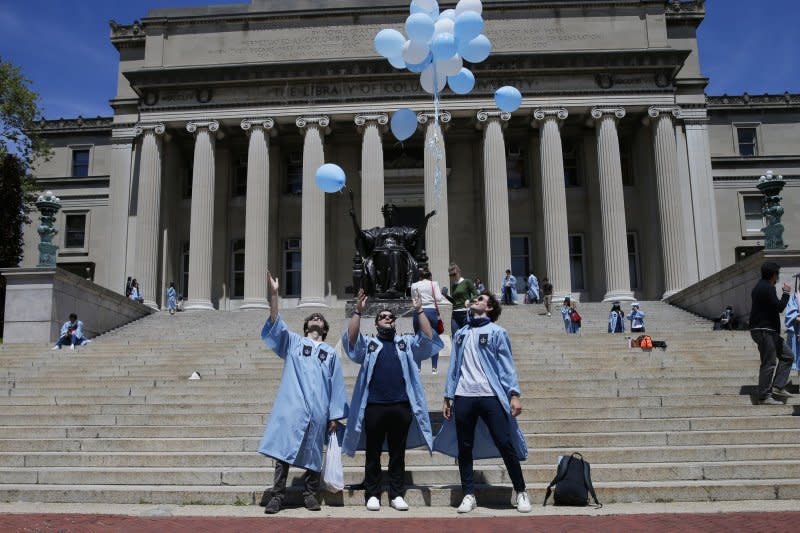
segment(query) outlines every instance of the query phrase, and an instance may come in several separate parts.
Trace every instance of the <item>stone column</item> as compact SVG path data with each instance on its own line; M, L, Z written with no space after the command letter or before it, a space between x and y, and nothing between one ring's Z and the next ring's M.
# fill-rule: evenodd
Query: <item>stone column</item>
M195 134L195 139L190 224L190 237L188 299L184 308L188 310L214 310L211 300L212 285L213 241L214 200L215 184L215 134L220 127L217 121L189 122L186 127L189 132Z
M429 261L429 269L432 274L432 279L444 286L449 282L447 272L450 261L449 244L449 226L447 180L447 170L445 145L441 127L435 122L433 113L420 113L417 117L419 123L426 126L424 153L424 191L425 213L435 210L437 214L429 221L426 230L426 244L425 248ZM444 124L451 122L451 115L448 111L439 112L439 121Z
M142 152L139 175L139 184L137 218L137 228L135 262L135 271L132 275L137 279L145 305L157 309L159 292L157 281L159 266L160 209L161 193L162 147L161 136L166 132L163 124L137 125L136 131L138 135L142 135Z
M128 226L133 148L136 136L135 129L112 130L112 164L110 172L109 197L109 209L111 217L107 278L105 285L108 289L124 295L126 276L126 265L128 233Z
M569 257L568 226L562 144L560 134L560 122L567 118L568 112L563 108L539 108L534 111L534 121L539 123L540 133L540 155L542 178L543 223L544 227L546 274L554 288L553 299L556 303L567 294L571 293L571 275Z
M693 207L696 229L695 234L698 260L699 278L703 279L719 271L721 266L716 206L714 195L710 148L707 126L708 120L703 109L703 118L690 119L684 115Z
M478 111L477 116L478 122L484 128L483 151L484 179L484 203L486 230L487 256L487 287L496 294L500 295L502 291L501 282L505 274L505 270L511 268L510 233L506 153L503 133L503 129L511 117L511 113L492 111ZM518 272L517 276L525 276L526 272Z
M384 162L381 135L389 120L387 114L360 114L355 116L355 123L363 133L362 145L361 176L362 189L361 194L361 223L362 229L383 226L383 218L380 210L384 202Z
M303 161L302 210L301 256L303 267L301 273L301 298L298 307L327 307L325 296L325 256L326 237L325 194L315 183L315 174L319 167L324 164L323 137L329 124L329 119L326 115L312 117L297 117L296 124L304 134Z
M652 120L652 129L660 221L661 241L664 270L665 292L661 298L666 298L686 287L687 267L683 254L685 249L683 240L683 215L682 211L675 130L672 118L679 113L679 107L650 107L648 113Z
M246 201L244 299L240 309L268 309L268 289L267 285L269 220L269 135L274 125L273 118L261 118L241 120L241 127L249 136L247 172L247 190ZM277 276L279 272L273 272L272 276Z
M634 297L630 287L630 278L627 243L627 236L619 141L617 130L617 121L625 116L625 110L620 107L603 108L596 107L591 110L591 117L596 120L596 129L600 199L605 271L606 292L603 301L632 301Z

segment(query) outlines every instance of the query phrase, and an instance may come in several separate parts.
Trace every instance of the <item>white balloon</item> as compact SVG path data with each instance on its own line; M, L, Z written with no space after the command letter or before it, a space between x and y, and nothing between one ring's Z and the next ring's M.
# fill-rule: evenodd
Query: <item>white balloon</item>
M435 24L434 36L444 33L454 34L454 20L447 18L442 18L441 15Z
M437 4L436 0L413 0L416 5L426 11L431 12Z
M437 81L435 90L434 87L434 64L430 64L420 75L420 83L423 89L430 94L434 94L434 92L441 92L446 87L447 79L446 75L437 71L436 75Z
M442 11L439 16L439 18L446 18L455 21L456 15L456 13L454 9L449 9Z
M416 41L407 41L404 46L402 56L406 64L419 64L426 58L429 52L429 47L426 42Z
M459 0L455 9L456 16L466 11L473 11L479 14L483 13L482 12L482 5L480 0Z
M437 73L443 73L447 76L453 76L459 73L463 65L463 62L461 58L457 53L448 58L436 62Z

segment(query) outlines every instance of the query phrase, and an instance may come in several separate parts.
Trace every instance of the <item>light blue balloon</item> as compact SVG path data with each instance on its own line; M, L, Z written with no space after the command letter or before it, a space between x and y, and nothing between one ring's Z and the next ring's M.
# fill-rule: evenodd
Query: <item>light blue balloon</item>
M433 35L435 28L434 22L428 14L424 13L416 13L409 16L406 21L405 26L406 33L411 40L422 41L427 42Z
M410 108L402 108L395 112L392 116L390 124L391 130L395 137L400 141L406 140L413 135L417 128L417 116Z
M449 33L442 33L435 36L432 41L430 46L434 61L449 58L458 51L453 34Z
M491 44L489 40L486 36L481 34L468 42L460 41L458 49L458 52L464 60L474 63L479 63L485 60L491 52Z
M447 77L448 84L453 92L461 95L469 93L474 88L475 82L474 76L470 70L463 67L457 75Z
M432 53L429 51L428 55L423 62L416 64L406 64L406 68L411 72L416 73L420 73L432 62L433 58Z
M399 57L392 57L388 58L389 63L394 67L398 69L402 69L406 68L406 64L402 56L397 56Z
M340 190L344 187L346 180L345 174L341 167L337 165L328 163L319 167L315 175L315 179L317 186L325 192L330 193L336 192Z
M432 10L427 10L424 8L419 6L416 2L412 1L410 5L410 14L422 13L426 14L431 17L432 20L436 20L439 16L440 12L438 2L434 2Z
M403 49L406 39L399 31L392 29L383 29L374 37L374 45L377 52L385 58L397 57L402 55Z
M522 100L522 96L519 90L512 86L503 86L495 92L495 101L499 109L505 112L511 112L515 111L520 107Z
M458 16L455 21L454 28L454 34L457 40L464 42L470 41L480 35L484 25L481 15L473 11L467 11Z

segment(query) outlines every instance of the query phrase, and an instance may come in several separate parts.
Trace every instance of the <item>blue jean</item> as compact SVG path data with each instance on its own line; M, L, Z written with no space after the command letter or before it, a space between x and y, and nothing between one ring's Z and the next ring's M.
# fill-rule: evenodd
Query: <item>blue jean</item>
M80 345L82 339L75 335L71 334L66 334L59 338L56 344L59 348L65 344L76 345Z
M431 325L432 329L436 330L436 326L439 319L439 316L436 309L422 308ZM412 319L412 323L415 334L419 331L419 323L418 316L415 311ZM437 352L431 356L432 369L437 369L438 367L439 352ZM418 367L421 368L422 364L418 362Z
M506 412L503 406L495 396L481 397L474 397L456 396L453 405L458 444L458 462L463 494L474 494L473 463L473 449L476 426L479 418L483 420L487 427L494 443L502 457L514 488L518 492L525 491L525 483L519 460L516 454L512 440L511 425L509 421L510 413Z

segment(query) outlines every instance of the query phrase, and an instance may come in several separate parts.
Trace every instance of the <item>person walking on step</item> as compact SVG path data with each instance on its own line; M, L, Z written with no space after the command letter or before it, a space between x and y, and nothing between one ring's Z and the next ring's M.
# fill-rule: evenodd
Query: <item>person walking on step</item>
M540 290L538 278L533 273L529 273L527 280L526 299L526 304L532 304L539 303L540 299Z
M423 446L432 449L432 434L427 403L417 364L445 347L425 314L419 294L415 293L412 298L413 310L419 322L419 331L414 335L396 335L395 314L386 308L378 311L374 321L378 337L367 338L361 332L361 317L368 299L363 290L359 290L354 311L342 340L343 349L350 359L361 366L354 388L342 448L343 452L352 457L358 448L366 451L364 474L365 500L367 509L374 512L380 510L381 482L381 467L380 458L385 442L388 448L389 500L394 509L404 511L410 508L404 498L405 486L405 449Z
M167 290L167 305L170 315L174 315L176 311L177 305L177 299L176 301L177 294L174 282L170 282L169 286Z
M434 450L457 458L463 494L463 499L458 509L458 513L467 513L476 508L473 466L473 459L502 457L516 493L516 507L519 512L526 513L532 511L520 463L527 458L527 445L515 419L522 411L521 394L507 330L495 324L502 310L496 296L485 290L471 303L469 324L458 331L453 339L444 397L443 414L445 421L434 442Z
M751 292L750 334L753 340L757 345L761 360L758 385L758 403L768 405L784 404L792 395L786 390L794 357L789 347L780 334L780 316L789 302L791 287L785 282L782 287L782 297L778 299L775 289L779 276L780 266L773 262L765 262L761 267L761 278Z
M639 302L631 302L631 311L627 317L631 324L631 333L645 333L645 325L644 321L645 315L640 309Z
M516 305L517 296L516 277L512 275L511 269L506 269L504 278L501 280L502 302L505 305Z
M51 350L60 350L63 344L68 344L71 350L74 350L76 345L81 346L88 345L91 341L85 338L83 332L83 322L79 320L75 313L71 313L69 316L69 320L64 323L61 328L59 338Z
M553 291L553 285L549 282L548 278L543 278L541 288L543 301L545 308L546 316L551 317L551 310Z
M304 505L309 511L320 511L320 504L316 495L319 487L324 445L330 432L337 429L337 420L347 417L348 405L341 366L336 350L324 342L329 331L329 324L321 313L313 313L305 319L303 326L304 338L290 330L278 313L278 281L267 272L270 295L270 314L261 332L263 343L285 361L280 384L258 451L262 454L275 460L273 488L264 491L261 502L266 514L275 514L281 510L285 496L286 482L290 465L304 469Z

